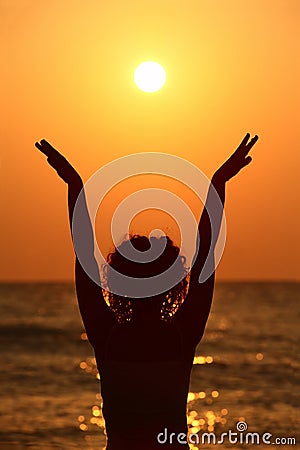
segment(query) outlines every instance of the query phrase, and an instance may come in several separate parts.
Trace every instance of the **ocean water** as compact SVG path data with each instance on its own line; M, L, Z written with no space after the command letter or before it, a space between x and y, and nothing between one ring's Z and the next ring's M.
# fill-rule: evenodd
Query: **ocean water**
M237 432L237 422L246 422L247 430L238 432L239 444L232 443L225 436L223 444L191 444L191 449L232 448L254 448L259 446L244 443L245 433L258 432L260 440L263 433L271 433L270 443L276 438L296 437L297 445L289 445L283 439L281 447L288 448L300 446L300 422L299 418L300 390L299 362L300 346L300 285L296 283L217 283L212 311L203 340L198 347L192 373L188 406L188 421L191 431L200 438L206 432L214 433L219 440L222 432ZM86 340L78 309L73 285L61 283L32 283L28 284L0 284L1 380L1 406L0 449L66 449L99 450L105 448L105 432L100 405L99 384L92 349ZM262 442L259 448L271 448Z

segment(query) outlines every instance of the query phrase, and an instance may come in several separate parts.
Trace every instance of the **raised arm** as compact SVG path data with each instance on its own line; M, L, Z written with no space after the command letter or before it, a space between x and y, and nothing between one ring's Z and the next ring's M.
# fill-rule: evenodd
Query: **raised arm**
M195 256L193 265L190 274L190 282L188 294L183 304L175 317L180 326L187 330L188 334L195 344L199 342L203 334L210 310L213 295L215 266L214 255L214 251L221 225L225 200L225 185L230 179L239 173L241 169L250 163L252 159L248 154L251 149L258 139L258 136L254 136L249 142L250 135L248 132L237 149L230 157L215 173L212 178L205 205L198 227L200 242L198 254ZM212 225L208 211L210 211L213 223ZM220 199L216 200L216 193Z
M76 255L75 270L76 291L80 310L82 318L90 343L94 346L100 347L105 341L114 323L114 318L112 313L104 300L101 287L92 280L83 269ZM58 174L68 185L68 203L70 227L72 235L72 221L74 209L77 199L83 187L83 183L80 176L68 161L55 149L47 142L47 141L43 140L35 144L38 149L47 156L47 160L52 167L56 170ZM93 231L85 201L84 200L85 216L85 236L86 244L91 254L91 259L94 265L94 272L98 271L100 281L100 277L97 263L94 257L94 236Z

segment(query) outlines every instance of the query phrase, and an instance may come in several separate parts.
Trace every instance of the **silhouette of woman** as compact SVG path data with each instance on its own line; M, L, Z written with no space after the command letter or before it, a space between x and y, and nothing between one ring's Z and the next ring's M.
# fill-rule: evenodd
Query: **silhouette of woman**
M186 410L190 376L195 350L203 335L211 305L214 286L214 264L211 275L205 282L199 283L199 275L208 257L212 237L210 218L205 207L199 223L200 246L198 254L191 269L188 289L188 274L183 257L179 258L178 271L182 273L182 281L168 292L148 298L130 299L109 293L110 267L128 276L145 278L163 272L172 265L180 251L167 237L165 249L156 261L142 264L125 259L123 250L130 243L142 253L160 239L134 235L109 255L105 272L110 306L105 301L102 288L87 275L76 256L75 269L76 290L80 311L89 341L93 347L100 376L103 408L107 437L107 450L121 450L188 449ZM68 185L68 202L71 231L74 207L83 185L80 176L67 160L46 141L42 140L34 145L47 156L48 162ZM246 134L238 148L222 166L213 175L211 183L221 199L222 215L225 198L225 183L251 162L251 157L247 155L259 137L254 137L249 141L250 135ZM93 231L90 225L90 236L93 242Z

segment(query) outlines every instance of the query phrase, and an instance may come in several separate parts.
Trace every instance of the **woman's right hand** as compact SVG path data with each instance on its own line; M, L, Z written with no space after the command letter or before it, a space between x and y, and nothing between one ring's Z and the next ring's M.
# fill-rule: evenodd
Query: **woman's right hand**
M60 177L68 184L69 184L75 181L82 181L78 173L62 154L61 154L54 148L44 139L39 142L36 142L35 145L39 150L47 156L47 160L50 165L55 169Z

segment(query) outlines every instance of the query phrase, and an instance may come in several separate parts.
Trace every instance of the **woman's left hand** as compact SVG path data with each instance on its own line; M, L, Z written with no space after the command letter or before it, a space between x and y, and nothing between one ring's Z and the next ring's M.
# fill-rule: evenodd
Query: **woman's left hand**
M223 181L227 181L239 173L241 169L249 164L253 160L248 154L251 149L258 140L258 136L256 134L249 142L250 135L251 134L247 133L239 146L233 154L229 158L216 172L214 176L219 178L223 180Z

